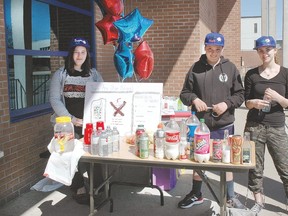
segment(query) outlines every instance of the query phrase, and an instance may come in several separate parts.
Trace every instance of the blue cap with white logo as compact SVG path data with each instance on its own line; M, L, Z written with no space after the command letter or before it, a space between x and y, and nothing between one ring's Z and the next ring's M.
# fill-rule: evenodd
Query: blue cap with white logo
M207 34L205 38L205 45L223 46L222 47L224 46L224 36L222 34L213 32L208 34Z
M276 43L273 37L271 36L261 36L261 37L257 39L255 45L254 49L256 50L261 47L274 47L274 48L276 47Z
M88 50L90 47L90 46L87 40L83 38L77 37L75 38L73 38L70 43L70 46L68 47L72 48L78 46L82 46L87 48Z

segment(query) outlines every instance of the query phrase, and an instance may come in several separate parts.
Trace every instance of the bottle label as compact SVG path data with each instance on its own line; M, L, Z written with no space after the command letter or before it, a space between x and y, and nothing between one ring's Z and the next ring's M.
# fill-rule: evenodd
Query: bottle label
M166 142L172 143L176 143L180 142L180 131L166 131L165 134Z
M209 133L205 134L199 134L195 133L194 138L195 144L195 148L194 150L195 154L209 154L210 150L210 142L209 144L210 139L210 135Z
M251 148L243 148L243 154L242 158L243 164L249 164L251 162L250 149Z

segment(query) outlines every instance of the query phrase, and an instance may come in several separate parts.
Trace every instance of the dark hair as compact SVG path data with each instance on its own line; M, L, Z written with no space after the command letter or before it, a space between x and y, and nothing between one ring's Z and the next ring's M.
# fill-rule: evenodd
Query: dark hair
M73 74L75 71L74 67L75 63L73 57L74 51L76 47L73 47L69 50L68 55L65 60L65 68L69 74ZM82 73L83 73L82 77L89 76L91 67L90 56L89 50L86 48L87 55L85 60L83 64L81 65Z

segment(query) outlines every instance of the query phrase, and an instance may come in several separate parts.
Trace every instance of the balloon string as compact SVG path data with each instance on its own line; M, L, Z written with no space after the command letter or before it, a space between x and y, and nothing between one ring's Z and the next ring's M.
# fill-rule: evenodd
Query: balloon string
M133 73L134 75L135 81L138 82L137 77L135 73Z

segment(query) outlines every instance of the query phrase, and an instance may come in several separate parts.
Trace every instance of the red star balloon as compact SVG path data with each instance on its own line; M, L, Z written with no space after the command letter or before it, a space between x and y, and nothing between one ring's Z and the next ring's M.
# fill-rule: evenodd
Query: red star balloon
M113 24L113 22L120 19L122 17L118 16L114 16L107 14L103 17L103 19L99 21L95 24L97 28L98 28L102 35L103 41L105 45L108 43L110 43L118 40L118 31Z
M102 5L106 13L110 14L114 16L121 16L122 12L123 14L124 9L124 5L122 0L97 0L101 3L97 5Z
M139 76L140 77L144 79L148 79L150 76L153 70L154 66L154 57L153 53L150 48L147 42L143 40L135 50L134 55L135 56L134 63L134 69L135 71Z

